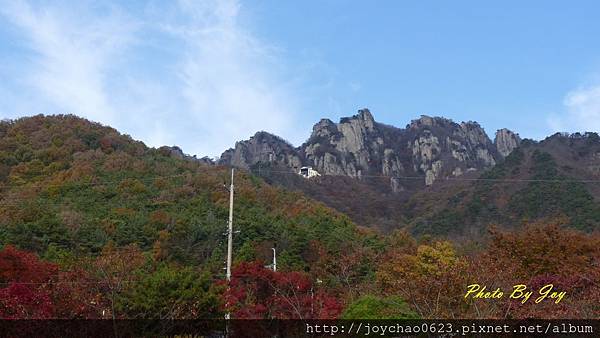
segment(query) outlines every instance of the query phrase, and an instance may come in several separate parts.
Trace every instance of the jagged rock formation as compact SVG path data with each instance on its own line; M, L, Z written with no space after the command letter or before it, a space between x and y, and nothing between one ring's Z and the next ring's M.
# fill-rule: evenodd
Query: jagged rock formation
M326 118L315 124L310 138L299 147L295 148L281 138L265 132L259 132L247 141L236 142L235 148L225 151L218 162L224 164L244 168L249 168L258 163L269 163L287 167L292 170L301 166L312 166L323 175L341 175L359 178L366 176L388 176L397 179L390 179L390 189L395 192L405 190L402 181L396 178L403 176L413 176L422 177L425 185L430 185L438 179L446 177L459 176L471 171L484 169L493 166L520 144L519 136L503 128L496 136L495 143L492 142L480 125L475 122L465 122L458 124L448 119L437 117L424 116L411 122L406 128L399 128L376 122L368 109L362 109L354 116L341 119L338 124Z
M520 145L521 141L520 136L505 128L497 130L495 138L494 143L499 154L503 157L507 156L516 148Z
M408 146L412 148L412 155L413 169L416 174L423 173L425 177L425 185L431 185L437 179L441 177L458 176L468 171L483 169L494 165L498 158L496 150L482 128L475 121L458 124L444 118L423 116L419 119L412 121L408 127L409 143L411 138L413 143Z
M324 175L345 175L353 177L359 177L368 171L372 157L376 156L382 142L375 128L375 123L373 117L367 109L358 111L360 112L351 118L342 119L338 125L327 119L322 120L314 126L312 134L308 141L301 146L299 150L304 157L306 162L316 168Z
M248 140L237 142L235 148L225 151L218 162L236 167L248 169L252 165L259 163L275 163L284 165L291 168L297 168L301 166L302 162L300 158L297 154L297 150L286 141L281 138L263 131L257 133Z

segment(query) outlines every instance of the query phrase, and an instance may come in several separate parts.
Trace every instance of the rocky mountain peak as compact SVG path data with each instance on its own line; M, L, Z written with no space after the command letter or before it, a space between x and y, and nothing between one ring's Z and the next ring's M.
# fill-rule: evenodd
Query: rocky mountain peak
M435 118L425 115L420 115L422 116L418 119L412 120L410 124L409 128L414 129L418 129L424 127L432 127L435 123Z
M487 168L496 164L508 150L518 146L518 138L503 131L494 144L479 124L473 121L457 123L445 118L424 115L412 121L405 129L377 123L368 109L361 109L354 116L341 118L338 124L328 119L322 119L314 125L311 137L299 147L295 148L281 138L264 132L258 133L247 141L237 142L235 148L224 152L219 163L247 168L259 162L268 162L289 167L291 169L303 166L311 166L322 175L340 175L360 178L364 175L390 177L390 189L395 192L404 190L403 181L394 178L402 176L422 176L425 185L431 185L439 178L462 175L467 172Z
M460 126L465 135L472 144L489 144L492 142L487 135L484 130L478 123L473 121L463 122L460 125Z
M310 139L298 149L301 157L305 159L307 165L315 167L322 173L328 175L345 175L358 177L369 168L374 140L377 144L376 131L376 124L372 115L368 109L360 109L356 115L343 118L337 124L328 119L323 119L313 127L313 132Z
M435 116L421 115L420 118L411 120L411 124L407 125L406 129L423 130L430 130L435 127L452 129L458 125L451 120L443 117Z
M507 156L516 148L520 145L521 141L519 135L505 128L504 128L497 131L495 137L494 143L499 154L503 157Z
M350 117L341 118L339 125L348 124L354 125L366 130L370 131L374 129L375 123L374 119L371 113L368 109L364 108L359 110L357 114Z
M237 141L235 147L227 150L222 154L218 163L248 169L253 165L260 162L269 163L280 163L293 168L301 166L301 160L297 155L297 151L293 146L283 139L277 136L264 131L260 131L245 141Z
M320 121L313 126L313 130L310 138L327 137L337 132L337 128L335 123L329 119L321 119Z
M373 116L369 110L369 109L364 108L359 110L357 115L353 116L363 122L365 128L372 130L374 127L375 122Z

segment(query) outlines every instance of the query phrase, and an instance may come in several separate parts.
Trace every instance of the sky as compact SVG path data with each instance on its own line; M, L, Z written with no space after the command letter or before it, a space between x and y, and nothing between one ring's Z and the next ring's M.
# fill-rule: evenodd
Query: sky
M506 127L527 138L541 139L555 132L600 131L600 19L600 1L387 1L309 0L297 1L263 0L102 1L42 1L0 0L0 119L35 115L70 113L109 125L151 146L178 145L188 154L213 157L261 129L276 134L299 146L310 134L312 125L325 117L335 121L368 107L377 121L402 127L421 115L442 116L458 121L478 121L492 138L496 130Z

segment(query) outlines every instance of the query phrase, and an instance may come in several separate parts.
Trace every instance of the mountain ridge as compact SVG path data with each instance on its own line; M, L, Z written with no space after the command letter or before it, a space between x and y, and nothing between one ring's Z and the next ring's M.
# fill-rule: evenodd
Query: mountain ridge
M222 157L219 163L249 170L272 184L303 192L348 215L359 224L384 230L407 228L414 233L450 236L478 236L492 224L511 227L526 223L531 220L566 216L568 226L591 231L598 227L600 218L600 187L592 182L600 179L600 137L595 133L556 133L540 141L520 138L518 134L505 128L499 129L492 140L478 123L473 121L457 123L446 118L425 116L412 120L404 129L376 122L369 110L360 110L355 116L340 119L339 124L324 118L315 124L311 136L300 147L294 147L282 139L263 132L247 141L236 142L236 147L227 151L233 157ZM297 167L305 165L311 166L320 172L323 176L307 180L298 175ZM272 140L285 142L285 146L273 144ZM260 148L262 153L252 151Z
M475 121L456 123L444 117L432 117L425 115L413 120L403 128L376 122L369 109L360 109L358 113L350 117L343 117L337 124L329 119L322 119L314 125L310 137L298 147L294 147L282 138L263 131L257 133L248 140L238 141L234 147L227 150L223 153L217 163L247 169L259 163L268 163L285 167L291 170L296 170L302 166L311 166L324 175L342 175L359 178L365 175L404 176L422 176L425 185L431 185L435 180L446 177L458 177L469 171L486 169L493 166L505 157L520 144L521 140L517 134L505 128L498 130L493 142L481 126ZM391 184L392 190L398 190L402 188L397 182Z
M238 142L235 149L228 150L219 162L187 155L177 146L166 146L152 150L155 154L194 166L203 165L225 169L218 163L242 167L253 176L258 176L270 185L302 193L348 216L358 225L387 231L405 227L417 234L460 236L473 231L482 232L490 225L515 226L533 220L563 216L571 219L564 224L590 232L600 227L600 185L594 183L600 180L600 138L597 133L554 134L541 141L521 140L510 130L499 129L493 142L476 122L457 123L445 118L423 116L412 121L403 129L375 122L369 111L363 111L353 117L341 119L338 124L324 118L315 125L311 137L301 146L295 147L280 137L261 131L248 141ZM2 178L16 182L27 181L44 173L54 173L70 167L64 149L72 149L73 159L81 162L80 171L87 172L87 161L104 156L98 152L121 154L104 165L110 172L126 164L120 156L141 154L145 152L143 143L118 133L115 129L74 117L34 117L0 123L0 140L15 137L15 130L19 129L18 137L29 137L47 148L39 154L39 160L30 161L37 152L14 142L0 153L0 189L4 188ZM313 164L322 171L322 176L307 180L297 173L296 167ZM61 118L67 124L74 124L78 128L65 132L49 122ZM48 125L54 136L50 137L38 125ZM73 133L78 136L66 143L62 138ZM83 156L80 151L88 148L97 149ZM511 151L504 159L501 151ZM140 168L150 165L139 163Z

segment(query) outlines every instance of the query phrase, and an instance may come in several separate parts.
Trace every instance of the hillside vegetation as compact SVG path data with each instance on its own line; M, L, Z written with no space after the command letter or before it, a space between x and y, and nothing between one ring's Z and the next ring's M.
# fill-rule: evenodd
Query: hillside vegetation
M561 217L565 220L565 226L589 232L600 229L600 204L596 195L600 179L588 170L586 161L590 154L600 153L600 144L595 133L580 137L572 137L556 136L539 144L533 143L526 143L512 152L505 160L482 174L479 181L457 183L451 182L430 191L423 191L416 194L407 202L404 211L408 223L415 233L453 236L462 235L475 236L483 234L489 225L500 225L511 229L533 221L555 219Z
M118 246L134 244L164 259L186 264L222 263L229 195L223 184L229 184L229 173L226 168L212 167L171 157L160 149L151 149L112 129L71 116L35 117L0 124L0 187L2 194L0 220L2 224L0 239L43 255L65 253L97 254L110 242ZM237 255L249 259L266 254L255 247L277 240L280 265L303 269L307 267L304 255L310 241L317 240L329 250L340 250L338 238L357 239L356 227L344 216L299 194L274 188L241 171L235 177L235 206L236 246L241 249Z
M600 240L597 235L564 229L566 225L585 230L596 228L597 204L578 186L560 191L550 208L531 202L547 194L554 194L561 186L546 188L527 183L504 205L522 218L554 215L543 222L529 223L515 233L485 226L484 240L478 248L424 235L445 232L433 227L417 239L399 229L385 234L355 225L347 216L301 194L273 186L243 170L235 174L234 242L234 266L231 284L225 288L224 274L229 193L224 185L229 183L229 169L173 155L170 147L152 149L113 129L73 116L40 116L0 122L0 318L222 318L226 310L235 318L455 318L549 317L560 318L598 317L600 300ZM552 282L570 294L562 303L522 304L517 300L483 303L463 297L468 283L486 283L507 289L518 282L537 286ZM562 171L543 152L532 152L522 158L532 158L532 174L560 178ZM511 158L488 175L512 175ZM277 271L270 270L273 246L277 248ZM412 210L416 216L425 205L413 201ZM466 212L467 208L455 208L452 212ZM440 210L448 210L444 203L439 203ZM463 197L474 201L473 193ZM439 216L447 223L453 219Z

